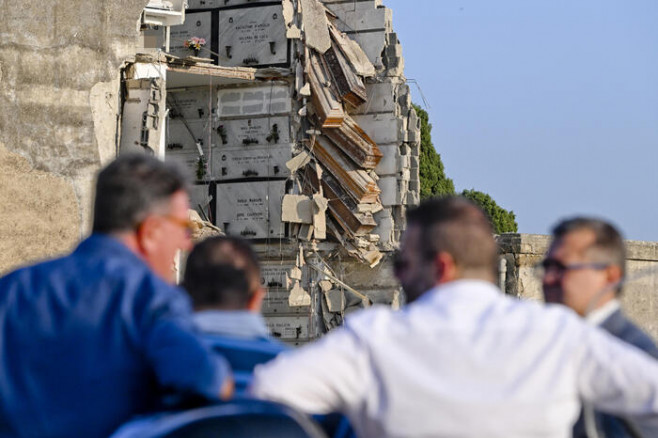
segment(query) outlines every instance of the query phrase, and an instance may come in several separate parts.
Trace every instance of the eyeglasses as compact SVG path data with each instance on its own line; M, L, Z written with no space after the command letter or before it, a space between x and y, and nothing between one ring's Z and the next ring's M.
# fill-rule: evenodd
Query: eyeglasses
M194 222L188 219L184 219L169 215L161 215L161 217L175 224L180 226L185 229L188 234L192 234L196 229Z
M564 275L568 271L589 269L598 270L604 270L611 264L605 263L575 263L566 265L559 261L554 259L547 258L545 259L534 267L537 276L542 277L549 272L554 272L560 276Z

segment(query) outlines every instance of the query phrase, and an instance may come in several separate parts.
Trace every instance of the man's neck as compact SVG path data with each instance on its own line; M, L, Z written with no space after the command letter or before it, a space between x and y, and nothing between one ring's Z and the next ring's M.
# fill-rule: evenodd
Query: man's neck
M610 315L620 308L620 304L618 300L612 297L603 304L588 314L585 318L588 322L594 325L599 325L603 323Z
M135 233L129 232L115 232L113 233L109 233L108 236L114 238L120 242L139 257L144 258L143 254L141 250Z

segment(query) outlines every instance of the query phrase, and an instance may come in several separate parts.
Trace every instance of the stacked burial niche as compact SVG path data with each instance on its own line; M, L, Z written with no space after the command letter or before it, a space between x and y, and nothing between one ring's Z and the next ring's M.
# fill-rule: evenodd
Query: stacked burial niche
M419 126L404 76L401 47L392 28L391 11L376 0L350 2L307 0L189 0L184 23L167 28L143 25L144 52L125 71L121 150L146 150L183 165L194 184L191 204L200 216L226 233L250 239L264 263L262 281L268 292L262 310L273 334L291 344L303 344L340 324L346 313L376 303L399 304L399 289L391 274L390 260L404 226L405 207L418 203Z

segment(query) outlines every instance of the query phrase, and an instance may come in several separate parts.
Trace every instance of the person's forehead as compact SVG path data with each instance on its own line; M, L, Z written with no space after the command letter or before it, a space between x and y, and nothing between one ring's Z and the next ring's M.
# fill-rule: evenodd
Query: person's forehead
M587 254L588 249L595 243L596 237L594 232L588 229L577 229L567 233L553 243L550 253L553 258L584 258Z
M180 190L172 194L169 205L172 213L178 212L179 213L185 213L186 216L189 208L189 198L187 194L184 190Z

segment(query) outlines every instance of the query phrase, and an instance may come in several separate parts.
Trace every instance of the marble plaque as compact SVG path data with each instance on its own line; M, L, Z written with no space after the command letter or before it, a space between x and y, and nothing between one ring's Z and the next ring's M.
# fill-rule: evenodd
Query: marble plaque
M283 340L309 340L309 327L311 323L311 319L310 316L268 316L266 318L266 323L273 337L282 339Z
M284 230L281 221L281 204L285 189L285 181L259 181L257 182L249 182L217 184L216 189L217 209L216 213L217 225L229 235L235 235L250 239L278 238L283 236Z
M212 112L216 109L216 90L209 87L194 87L185 89L185 91L168 91L167 96L167 106L170 118L178 118L182 117L186 120L209 119L209 112L212 118Z
M188 0L188 10L218 8L229 8L233 7L247 4L264 3L272 2L272 0Z
M288 177L289 171L285 164L292 158L291 145L287 144L276 144L278 145L258 146L242 146L231 148L222 148L215 151L212 158L213 163L212 172L216 180L241 179L272 177Z
M247 146L254 145L264 147L265 145L290 143L290 126L289 117L285 116L278 117L261 117L244 119L224 120L220 119L218 123L219 129L223 134L227 146L231 147L238 146Z
M219 52L222 65L231 66L246 66L250 67L280 65L289 65L289 53L282 4L266 6L219 10Z
M275 114L288 115L291 111L291 104L290 87L286 84L271 84L252 87L219 89L217 97L218 101L217 108L219 119L243 116L270 115L277 115Z
M165 149L165 161L175 161L181 164L185 170L188 177L193 181L197 181L197 171L200 153L196 143L199 143L204 156L212 155L217 150L217 146L221 141L214 130L208 131L208 121L204 120L194 120L186 121L187 126L180 120L173 119L168 121L165 137L166 144ZM210 178L212 174L208 168L203 179ZM212 150L208 151L208 144L210 140Z
M187 12L184 24L177 26L172 26L170 32L170 53L180 57L195 56L193 51L184 47L184 41L194 37L204 38L206 40L205 51L203 47L197 56L205 58L210 58L212 32L211 28L212 20L212 12L195 12L197 13Z

